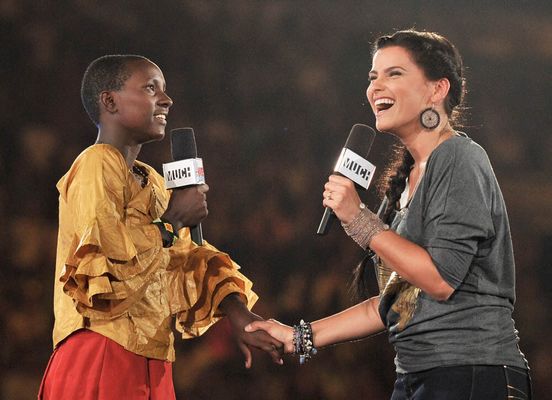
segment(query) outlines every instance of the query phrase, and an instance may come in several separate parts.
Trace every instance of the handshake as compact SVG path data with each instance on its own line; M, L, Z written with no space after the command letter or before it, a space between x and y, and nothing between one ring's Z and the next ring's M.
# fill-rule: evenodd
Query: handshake
M282 354L298 354L301 365L317 353L313 340L312 324L301 321L299 325L291 327L272 319L266 320L248 310L237 294L231 294L222 301L220 307L229 319L240 349L245 357L245 367L250 368L252 364L251 346L267 352L275 363L283 365Z
M316 343L319 347L360 337L380 331L384 328L377 312L377 307L370 307L371 312L366 315L365 302L343 312L317 321L312 325L301 320L299 324L292 327L281 323L273 319L265 320L248 310L238 299L237 295L230 296L224 299L220 308L230 319L235 335L238 339L240 348L246 357L246 368L251 367L251 353L248 346L256 347L270 354L274 362L283 365L282 354L294 354L299 356L299 361L302 365L317 353L313 330L314 325L317 334ZM336 175L331 175L324 187L323 198L323 205L332 209L336 216L344 223L349 223L358 217L360 200L352 181L344 177ZM368 329L365 333L362 329L348 329L351 318L360 323L366 316L376 323L367 323Z

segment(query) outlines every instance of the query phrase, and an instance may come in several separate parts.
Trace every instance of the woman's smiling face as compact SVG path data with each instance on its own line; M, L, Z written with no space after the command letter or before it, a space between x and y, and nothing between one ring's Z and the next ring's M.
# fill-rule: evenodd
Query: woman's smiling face
M413 60L408 50L398 46L390 46L377 50L373 58L373 67L369 74L370 84L367 89L366 95L376 118L376 128L380 131L395 133L405 130L414 129L420 129L419 118L421 112L426 108L432 106L431 99L433 91L433 83L427 79L424 72Z

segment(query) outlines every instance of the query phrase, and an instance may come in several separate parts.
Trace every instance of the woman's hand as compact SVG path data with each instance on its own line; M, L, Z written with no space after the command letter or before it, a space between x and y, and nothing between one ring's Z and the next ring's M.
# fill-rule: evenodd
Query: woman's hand
M332 209L342 223L349 224L360 211L359 205L361 204L361 201L356 190L353 182L347 178L337 175L331 175L325 185L323 195L323 205Z
M273 319L262 321L256 321L249 324L245 327L245 332L250 332L263 331L279 342L283 343L284 347L284 353L289 354L294 352L293 333L293 328L277 321Z

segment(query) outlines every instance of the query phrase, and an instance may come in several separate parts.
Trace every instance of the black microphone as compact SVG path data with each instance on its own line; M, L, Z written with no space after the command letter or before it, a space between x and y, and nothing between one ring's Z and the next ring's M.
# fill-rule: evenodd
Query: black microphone
M376 167L365 159L369 152L376 134L372 128L361 124L355 124L352 128L345 144L334 168L334 173L348 178L354 182L357 187L362 188L366 190L369 186ZM334 219L335 215L330 207L326 207L317 231L318 236L327 234Z
M171 130L171 149L172 157L174 161L170 163L163 164L163 171L167 189L177 189L205 183L205 179L202 159L197 157L197 150L193 128L178 128ZM203 245L203 237L201 223L190 228L191 238L198 245Z

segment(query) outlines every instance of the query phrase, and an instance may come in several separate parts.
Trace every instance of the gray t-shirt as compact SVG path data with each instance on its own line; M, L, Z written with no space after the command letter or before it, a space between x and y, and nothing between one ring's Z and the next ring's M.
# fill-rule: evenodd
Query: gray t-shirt
M512 318L513 305L515 300L515 275L513 251L507 214L503 198L487 155L481 147L464 134L447 140L437 147L429 157L425 173L409 205L394 217L392 228L400 235L424 247L429 253L442 277L455 291L447 301L437 301L422 291L418 295L414 314L402 331L398 329L398 315L391 308L394 298L381 297L380 313L387 326L390 340L396 351L396 370L400 373L417 372L440 366L465 365L507 365L527 368L527 363L518 346L519 339Z

